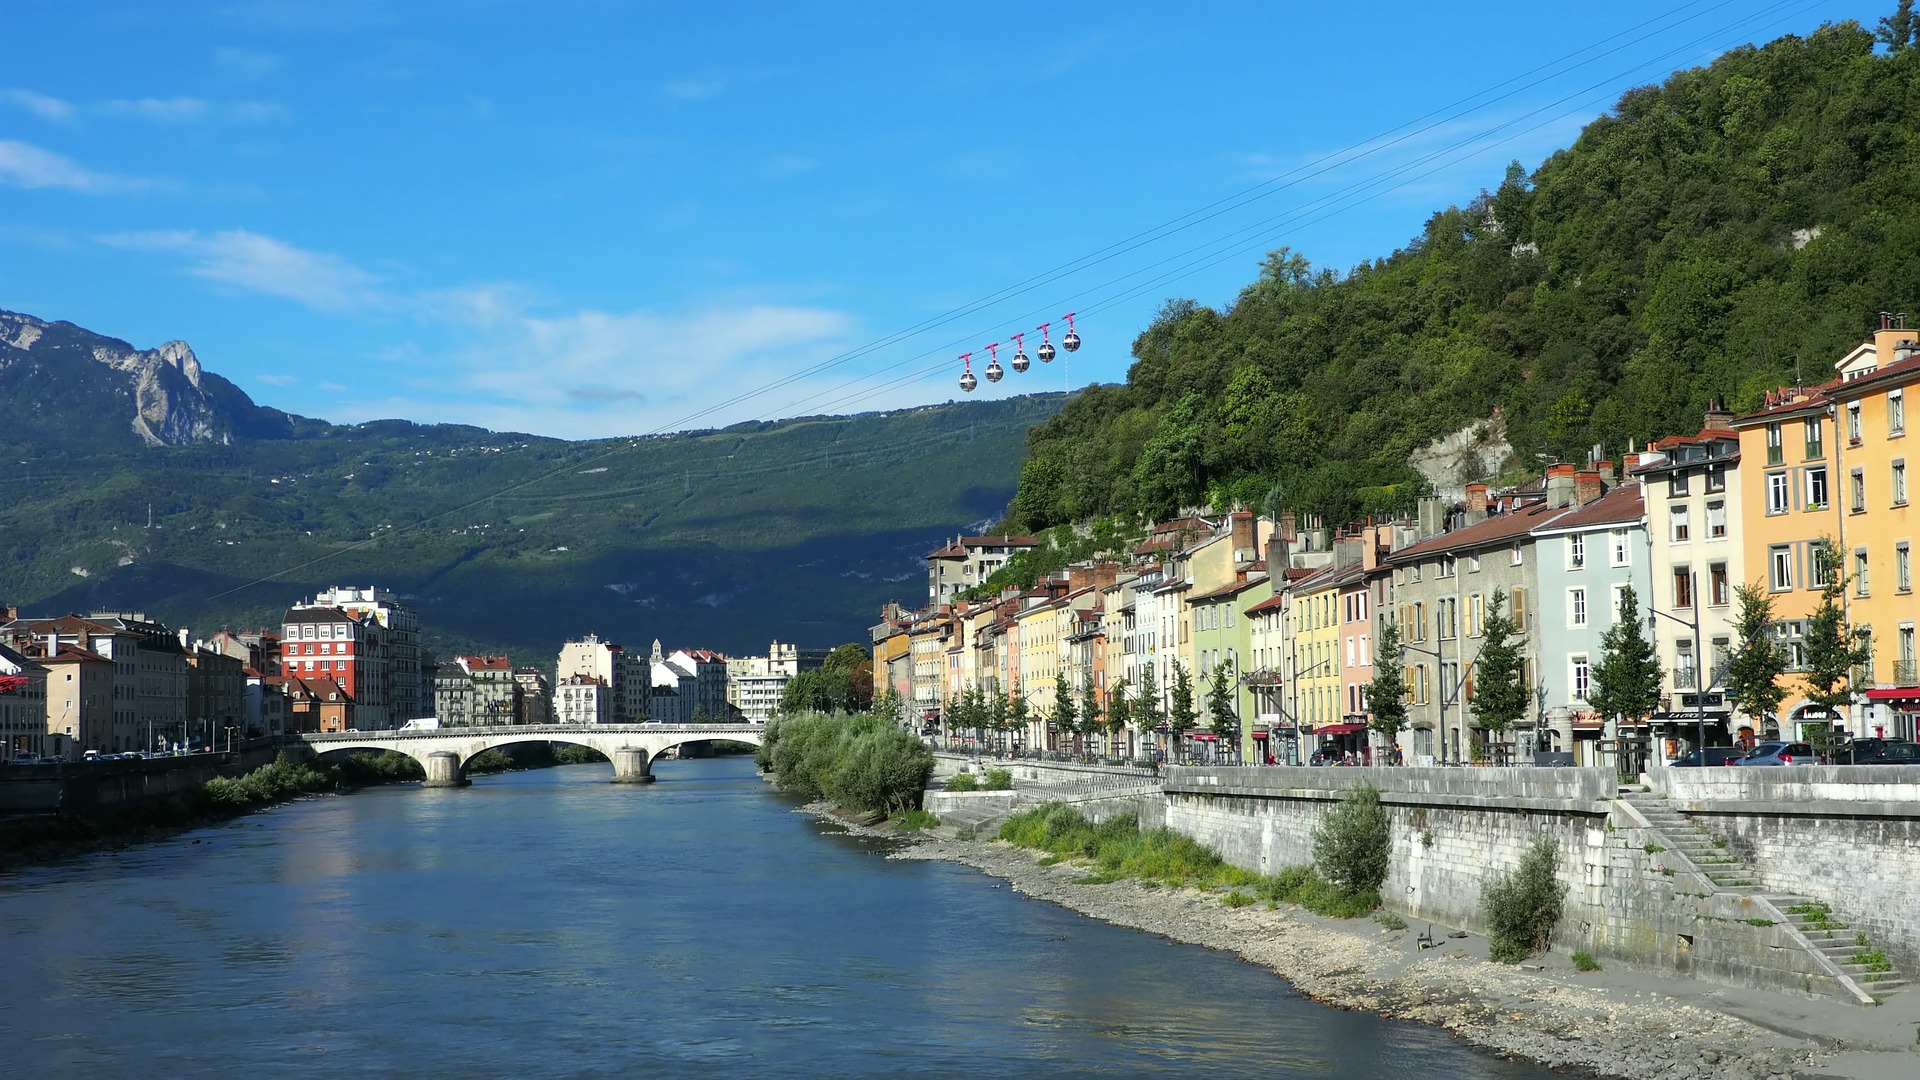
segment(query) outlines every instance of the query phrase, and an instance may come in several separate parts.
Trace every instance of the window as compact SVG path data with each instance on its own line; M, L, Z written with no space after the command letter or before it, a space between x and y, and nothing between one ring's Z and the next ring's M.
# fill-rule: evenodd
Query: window
M1526 593L1523 588L1515 587L1509 594L1510 617L1518 627L1525 628L1527 611L1526 600Z
M1519 566L1523 565L1524 559L1524 552L1523 545L1516 543L1511 547L1510 558L1510 564L1514 566Z
M1850 471L1850 507L1852 513L1863 513L1866 508L1866 496L1863 470L1858 467Z
M1816 460L1822 458L1824 454L1822 421L1816 417L1807 419L1804 423L1805 447L1805 459L1810 460Z
M1887 408L1889 435L1894 436L1904 435L1904 401L1902 391L1897 389L1890 392L1887 397Z
M1630 561L1629 533L1622 528L1610 531L1611 545L1612 565L1616 567L1623 567L1628 565Z
M1824 509L1827 504L1827 470L1823 467L1805 469L1805 479L1806 509L1810 511Z
M1676 642L1676 660L1673 676L1674 688L1681 690L1698 689L1697 666L1693 640L1687 639Z
M1724 539L1727 534L1727 518L1724 502L1716 502L1706 504L1706 520L1709 539Z
M1568 566L1572 569L1578 569L1584 566L1585 548L1584 535L1574 534L1567 537Z
M1436 601L1436 611L1439 624L1439 638L1444 639L1453 639L1456 635L1457 610L1456 605L1457 601L1453 598L1445 598Z
M1693 607L1692 574L1688 567L1676 567L1673 571L1672 608L1677 609L1687 609Z
M1840 569L1838 555L1826 541L1815 541L1808 549L1814 578L1809 588L1820 589L1831 584L1834 576Z
M1782 592L1791 590L1793 586L1793 564L1792 551L1790 545L1774 545L1769 547L1769 586L1771 591Z
M1446 555L1441 558L1439 576L1443 578L1453 578L1457 572L1457 561L1455 556Z
M1684 471L1676 471L1671 476L1669 484L1669 498L1675 498L1686 497L1689 493L1689 477Z
M1576 655L1571 657L1571 682L1574 698L1585 702L1590 692L1590 671L1588 659L1585 655Z
M1856 596L1865 597L1870 596L1869 579L1869 562L1867 550L1863 548L1856 548L1854 555L1854 577Z
M1783 464L1783 439L1782 424L1778 422L1767 425L1766 431L1766 463L1770 466Z
M1708 494L1724 492L1726 486L1726 476L1724 466L1708 466L1705 474L1706 480L1705 489Z
M1857 401L1848 403L1846 407L1847 419L1847 437L1849 445L1859 445L1862 440L1861 403Z
M1420 564L1415 564L1409 568L1410 578L1410 582L1417 583L1422 580L1422 568Z
M1908 503L1906 466L1903 459L1896 459L1891 465L1891 487L1893 506L1904 506Z
M1484 624L1484 597L1477 593L1468 597L1467 622L1467 635L1473 637L1482 636Z
M1480 558L1478 554L1473 554L1468 556L1468 568L1470 573L1479 573L1481 569Z
M1912 592L1911 576L1910 547L1905 541L1896 545L1895 554L1895 582L1896 590L1901 593L1908 593Z
M1710 585L1709 604L1713 606L1727 606L1730 602L1731 596L1729 580L1726 563L1716 563L1710 565Z
M1766 513L1771 514L1783 514L1789 509L1788 482L1788 474L1784 472L1767 473L1767 500Z
M1585 588L1573 588L1568 590L1568 600L1569 626L1578 628L1587 626L1586 593Z
M1674 543L1684 543L1690 540L1690 514L1689 507L1683 504L1670 507L1670 540Z

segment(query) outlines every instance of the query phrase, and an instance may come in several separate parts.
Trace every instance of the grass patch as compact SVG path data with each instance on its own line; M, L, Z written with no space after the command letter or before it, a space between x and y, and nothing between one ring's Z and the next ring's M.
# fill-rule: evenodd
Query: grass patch
M1769 919L1756 917L1739 920L1747 924L1761 928L1776 926L1776 921Z
M1221 901L1224 907L1236 909L1252 905L1255 901L1255 897L1248 893L1235 889L1223 896Z
M1044 867L1055 865L1063 861L1064 856L1057 854L1050 854L1039 859L1037 865Z
M970 772L961 772L950 776L945 783L945 790L949 792L969 792L979 790L978 778Z
M1862 949L1852 955L1850 963L1865 966L1869 972L1882 974L1891 972L1892 967L1883 949Z
M1001 791L1010 790L1013 785L1012 777L1010 771L1002 768L987 769L982 786L984 790L993 791Z
M915 809L906 811L896 812L890 820L899 831L917 831L938 827L940 822L937 816L926 810Z
M1848 928L1846 924L1833 919L1831 906L1821 901L1814 901L1792 906L1787 909L1787 914L1800 916L1807 920L1804 929L1829 932Z
M1573 953L1571 958L1575 971L1588 972L1600 970L1601 966L1595 958L1589 952L1582 950Z
M1396 913L1388 911L1376 912L1374 919L1384 929L1390 931L1398 931L1407 929L1407 924L1404 918Z
M1645 845L1644 850L1649 854L1657 854L1666 851L1667 848L1657 843L1650 842Z

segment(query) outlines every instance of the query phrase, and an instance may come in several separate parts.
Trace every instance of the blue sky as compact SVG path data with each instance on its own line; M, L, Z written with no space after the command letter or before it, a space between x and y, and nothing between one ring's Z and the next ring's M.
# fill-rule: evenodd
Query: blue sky
M1070 359L980 389L980 397L1123 379L1133 338L1169 296L1225 304L1255 275L1261 253L1283 244L1339 269L1403 246L1433 210L1496 184L1510 159L1534 166L1625 90L1737 46L1847 18L1875 22L1892 0L1719 0L1353 4L1209 3L707 3L182 1L17 5L8 15L8 64L0 70L0 307L70 321L148 348L177 337L264 404L346 423L395 416L580 438L802 414L887 408L957 398L958 354L984 346L1074 310L1087 345ZM1253 200L1047 281L1035 277L1276 178ZM1009 295L909 337L903 333L1005 289Z

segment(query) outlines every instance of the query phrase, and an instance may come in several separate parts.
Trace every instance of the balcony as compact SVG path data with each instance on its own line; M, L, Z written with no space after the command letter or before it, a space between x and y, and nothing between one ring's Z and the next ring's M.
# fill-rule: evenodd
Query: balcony
M1677 690L1692 690L1697 689L1697 674L1696 669L1683 667L1674 669L1672 676L1673 687Z
M1893 682L1899 686L1920 686L1920 662L1913 659L1896 660L1893 665Z

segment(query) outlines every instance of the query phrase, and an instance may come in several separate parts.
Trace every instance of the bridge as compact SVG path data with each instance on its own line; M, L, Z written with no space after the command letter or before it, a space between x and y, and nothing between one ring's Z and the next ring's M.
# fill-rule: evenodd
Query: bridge
M465 766L474 756L496 747L529 742L556 742L588 747L605 755L615 765L614 783L651 783L651 762L663 752L681 744L719 740L762 746L765 727L754 725L666 725L649 723L617 725L526 725L302 734L298 736L316 755L360 749L391 751L406 754L422 765L428 787L466 786Z

